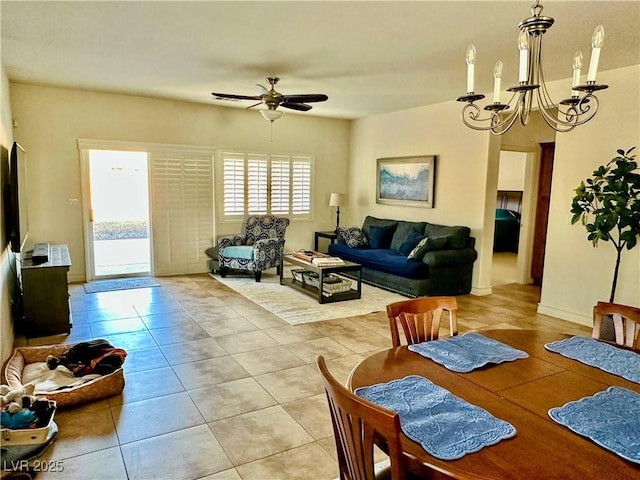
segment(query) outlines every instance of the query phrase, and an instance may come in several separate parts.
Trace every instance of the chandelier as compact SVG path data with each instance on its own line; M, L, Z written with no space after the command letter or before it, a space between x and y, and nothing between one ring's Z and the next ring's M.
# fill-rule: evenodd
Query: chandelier
M596 75L600 52L604 38L604 28L600 24L595 30L592 37L592 50L586 83L580 85L580 80L583 56L579 50L573 55L573 71L571 97L561 101L559 105L554 104L545 85L542 67L542 35L554 24L554 18L541 16L543 7L539 2L531 7L532 16L519 23L520 33L518 38L519 58L519 84L506 89L513 94L507 103L501 103L500 98L501 80L503 65L501 61L497 62L494 69L494 80L493 103L486 105L483 109L489 113L487 117L481 118L481 112L475 101L484 99L485 95L474 93L474 68L476 57L476 50L473 44L469 45L466 56L467 70L467 94L455 100L466 103L461 112L462 123L475 130L489 130L496 135L501 135L511 128L515 121L519 118L522 125L527 125L530 116L534 95L543 120L552 128L558 132L567 132L587 122L596 115L600 104L594 92L608 88L608 85L596 84Z

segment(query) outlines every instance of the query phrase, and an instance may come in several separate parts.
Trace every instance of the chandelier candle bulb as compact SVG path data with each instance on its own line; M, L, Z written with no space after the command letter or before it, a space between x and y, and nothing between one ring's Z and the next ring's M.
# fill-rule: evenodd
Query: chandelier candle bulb
M528 67L528 33L522 29L518 38L518 47L520 51L519 60L519 82L527 82L528 77L527 73Z
M499 61L495 64L494 71L494 88L493 99L494 103L500 103L501 76L502 75L503 65L501 61Z
M474 93L474 66L476 58L476 47L471 43L468 47L466 54L467 72L467 93Z
M595 82L601 47L603 43L604 37L604 29L602 25L598 25L594 31L592 37L592 50L590 62L587 79L587 82Z
M576 86L580 85L580 79L583 56L580 50L575 52L573 59L573 74L572 87L576 87ZM579 92L575 90L572 90L571 95L575 97L579 96Z

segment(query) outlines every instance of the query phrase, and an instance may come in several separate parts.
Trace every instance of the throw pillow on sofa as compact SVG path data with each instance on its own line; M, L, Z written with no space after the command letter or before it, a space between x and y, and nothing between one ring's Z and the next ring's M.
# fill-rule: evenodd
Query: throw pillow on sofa
M367 237L368 241L370 247L376 249L388 249L391 243L392 238L394 233L396 229L396 225L392 225L388 226L371 226Z
M408 256L410 253L418 244L423 238L424 234L418 230L412 229L407 235L404 240L398 251L402 256Z
M337 229L338 241L345 244L350 247L353 248L360 246L367 245L367 239L362 230L359 227L355 226L347 228L338 227Z
M424 237L412 251L408 254L408 259L413 260L421 261L427 251L439 250L443 249L447 247L448 239L447 237Z

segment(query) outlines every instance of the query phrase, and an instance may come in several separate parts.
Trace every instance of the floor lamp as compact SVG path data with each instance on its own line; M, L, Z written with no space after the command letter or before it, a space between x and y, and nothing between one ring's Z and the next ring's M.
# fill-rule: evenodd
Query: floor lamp
M337 207L336 216L337 214L336 227L335 232L337 233L339 227L340 207L342 205L343 201L343 195L340 193L331 193L330 199L329 206L333 207Z

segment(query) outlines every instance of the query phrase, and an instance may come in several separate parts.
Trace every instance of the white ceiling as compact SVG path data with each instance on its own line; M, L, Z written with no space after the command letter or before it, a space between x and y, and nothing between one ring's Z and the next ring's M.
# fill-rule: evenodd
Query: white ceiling
M283 94L326 93L330 99L301 114L351 119L451 100L466 93L464 57L468 43L475 43L478 53L476 68L476 92L492 92L492 68L499 58L504 64L503 87L517 83L517 38L519 21L529 16L533 0L488 2L484 1L252 1L1 1L1 59L10 81L139 95L242 108L252 103L213 101L211 91L256 96L256 82L266 85L265 76L281 77L277 90ZM555 24L544 36L543 62L546 81L571 77L571 63L574 50L581 49L588 65L592 30L603 23L606 34L600 62L601 71L640 63L640 1L546 1L543 14L555 18Z

